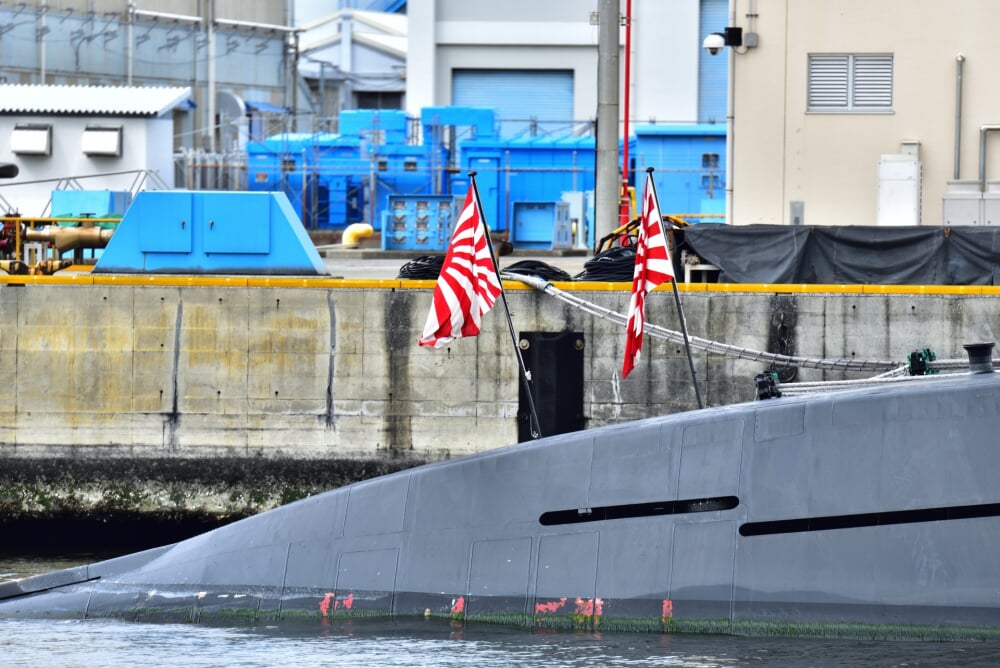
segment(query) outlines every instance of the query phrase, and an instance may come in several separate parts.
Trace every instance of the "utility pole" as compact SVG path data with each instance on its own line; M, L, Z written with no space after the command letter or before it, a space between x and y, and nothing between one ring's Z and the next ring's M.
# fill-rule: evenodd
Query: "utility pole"
M619 147L619 33L620 27L619 0L599 0L597 121L594 223L596 241L618 228L618 209L620 190Z
M206 11L206 25L208 42L207 71L207 115L206 124L203 130L207 135L205 139L205 148L213 154L216 150L216 78L216 36L215 25L216 13L215 0L208 0Z

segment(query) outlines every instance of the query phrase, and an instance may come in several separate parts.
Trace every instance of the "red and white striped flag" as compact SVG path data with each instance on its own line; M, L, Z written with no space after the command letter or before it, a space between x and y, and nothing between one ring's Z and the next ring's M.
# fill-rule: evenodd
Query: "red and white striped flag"
M629 374L639 359L644 328L644 312L646 295L661 283L674 278L673 267L662 225L661 217L651 173L647 173L647 177L643 198L642 214L637 243L633 283L627 321L625 352L622 373L623 380Z
M487 241L485 226L480 217L480 208L475 188L471 183L465 202L454 232L434 291L432 307L418 343L422 346L442 347L463 336L479 335L481 317L492 308L501 291L501 286Z

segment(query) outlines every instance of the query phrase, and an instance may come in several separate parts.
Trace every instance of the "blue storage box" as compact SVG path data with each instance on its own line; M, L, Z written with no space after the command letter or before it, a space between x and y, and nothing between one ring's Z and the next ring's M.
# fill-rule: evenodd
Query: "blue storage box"
M446 251L450 239L455 211L454 198L450 195L389 195L387 208L383 213L383 218L381 238L383 250L416 250L429 252Z

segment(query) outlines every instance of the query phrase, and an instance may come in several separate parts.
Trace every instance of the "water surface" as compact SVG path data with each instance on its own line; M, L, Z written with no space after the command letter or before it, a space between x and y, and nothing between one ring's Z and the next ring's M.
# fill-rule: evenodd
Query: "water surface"
M297 621L274 625L244 626L134 622L119 620L90 619L86 620L0 620L0 666L61 668L147 666L161 668L308 666L409 666L507 668L634 666L719 667L758 666L790 667L861 666L911 667L1000 666L1000 643L943 643L653 634L544 632L477 625L467 626L437 619ZM0 552L0 580L88 563L115 555L96 552L65 554L52 553L20 555Z

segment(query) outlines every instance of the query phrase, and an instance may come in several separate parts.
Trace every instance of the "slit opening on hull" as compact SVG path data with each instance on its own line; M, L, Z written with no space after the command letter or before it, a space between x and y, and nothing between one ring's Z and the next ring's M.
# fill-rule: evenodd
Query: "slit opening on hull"
M993 517L1000 517L1000 503L990 503L880 512L800 518L746 523L740 526L739 533L744 537L868 527L915 523Z
M661 501L632 504L627 504L548 511L539 516L540 524L547 526L655 516L719 511L733 509L739 505L739 499L735 495L694 499Z

